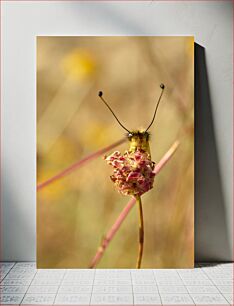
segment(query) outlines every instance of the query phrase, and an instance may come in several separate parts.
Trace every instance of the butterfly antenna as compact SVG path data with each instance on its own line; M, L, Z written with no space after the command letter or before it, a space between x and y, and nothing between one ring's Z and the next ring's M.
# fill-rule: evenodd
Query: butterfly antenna
M103 96L103 92L101 91L99 91L98 95L103 102L108 108L111 112L121 127L127 131L129 133L131 132L125 127L124 126L119 120L112 109L111 108L108 104L104 99Z
M163 84L161 84L160 87L162 90L160 96L156 105L155 111L151 122L146 130L147 131L148 131L150 127L151 127L155 119L158 108L159 105L165 88L165 85Z

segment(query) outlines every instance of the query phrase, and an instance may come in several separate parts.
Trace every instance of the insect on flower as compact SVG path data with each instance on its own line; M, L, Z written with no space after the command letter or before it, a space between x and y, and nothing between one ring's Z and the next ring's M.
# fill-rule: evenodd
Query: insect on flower
M156 105L153 117L147 129L143 130L137 130L131 131L126 128L119 120L109 105L103 97L103 92L99 91L99 97L108 108L122 128L127 131L127 137L130 143L129 149L123 154L117 151L110 155L105 157L105 159L109 165L111 165L114 169L113 173L110 177L121 194L134 196L138 205L139 211L139 248L136 268L140 268L143 254L144 240L144 228L143 213L141 195L153 188L154 179L155 175L153 171L155 163L151 159L150 147L149 142L150 134L148 131L154 122L159 105L165 88L164 84L160 84L161 93L157 102Z

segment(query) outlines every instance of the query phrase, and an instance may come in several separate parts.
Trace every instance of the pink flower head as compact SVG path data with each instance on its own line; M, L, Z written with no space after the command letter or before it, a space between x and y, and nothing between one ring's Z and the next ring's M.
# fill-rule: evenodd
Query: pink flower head
M128 195L139 196L143 194L149 190L153 188L153 184L155 175L153 169L154 163L151 161L150 156L147 152L143 150L138 149L134 152L126 151L122 156L119 150L110 155L104 158L108 164L112 166L114 169L113 175L110 178L114 183L120 193L124 195Z

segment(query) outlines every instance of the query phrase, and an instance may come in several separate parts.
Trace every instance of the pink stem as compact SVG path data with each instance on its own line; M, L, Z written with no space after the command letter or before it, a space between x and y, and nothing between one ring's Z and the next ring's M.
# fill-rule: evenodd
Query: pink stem
M122 211L111 228L107 233L103 239L94 257L91 262L90 267L89 265L90 268L94 268L98 263L102 257L106 249L116 233L125 219L136 202L136 198L132 198L127 204ZM179 145L179 141L175 141L174 143L166 153L155 167L153 172L157 175L170 159L173 155L177 149Z
M104 252L107 247L124 220L134 205L136 201L136 199L134 198L132 198L125 207L111 228L103 239L101 244L98 249L90 265L90 268L94 268L100 260L103 255Z
M119 145L120 145L126 141L126 138L124 138L104 148L99 150L96 152L89 155L77 162L65 169L56 175L45 181L37 185L37 190L40 190L52 183L60 179L69 174L75 170L79 168L88 162L100 156L114 148Z
M177 149L179 145L179 141L175 141L168 151L166 152L160 161L156 164L153 172L157 175L170 159L173 155Z

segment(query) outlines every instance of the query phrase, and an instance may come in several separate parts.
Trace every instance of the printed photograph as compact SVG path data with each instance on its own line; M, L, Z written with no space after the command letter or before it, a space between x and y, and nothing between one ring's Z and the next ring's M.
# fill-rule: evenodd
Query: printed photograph
M194 36L37 36L37 268L108 268L115 269L190 268L194 266Z

